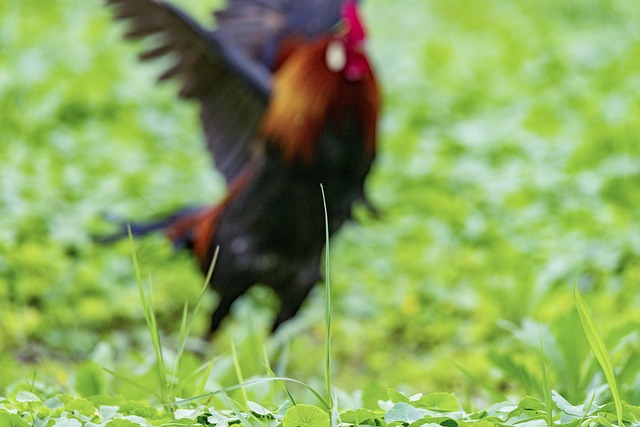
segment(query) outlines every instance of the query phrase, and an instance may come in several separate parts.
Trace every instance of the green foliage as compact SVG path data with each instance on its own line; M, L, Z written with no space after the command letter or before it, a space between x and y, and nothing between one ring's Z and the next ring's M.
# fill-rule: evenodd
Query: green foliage
M505 402L493 405L490 409L477 412L465 412L457 409L444 412L440 406L430 406L419 396L405 397L402 402L381 401L378 409L365 409L361 408L339 412L333 424L326 410L313 405L303 404L292 406L286 404L273 409L266 408L253 402L248 402L246 406L233 411L217 409L213 407L193 402L174 411L152 410L143 404L104 396L97 396L87 399L72 399L65 395L51 396L41 395L36 404L27 407L16 398L0 399L0 422L9 427L19 427L33 425L46 425L88 427L100 425L115 427L156 426L228 426L234 424L242 424L249 427L325 427L332 425L343 427L371 426L392 427L408 426L477 427L496 427L507 425L543 426L547 415L544 403L534 397L526 396L516 403ZM580 425L601 425L610 426L615 419L610 406L600 405L596 402L577 406L571 404L559 394L554 392L554 425L565 427ZM640 422L640 407L623 403L623 422L627 425ZM459 409L459 402L454 405Z
M86 361L78 366L76 369L76 378L74 388L81 396L89 396L105 394L107 392L106 385L105 371L93 361Z
M282 420L282 427L326 427L329 423L329 415L318 407L304 404L299 404L288 410Z
M15 414L4 412L0 412L0 422L3 426L10 427L30 427L28 423L22 419L22 418Z
M469 414L423 417L425 410L456 412L450 395L432 396L427 408L398 392L389 424L407 422L422 414L413 424L465 425L469 423L546 422L551 414L564 425L584 419L609 426L615 419L612 400L575 310L572 284L582 258L577 284L608 347L622 402L640 402L640 351L637 283L640 279L640 146L636 144L639 112L640 4L635 0L541 0L533 2L478 1L366 0L365 7L371 38L369 46L383 84L385 105L378 160L367 189L383 214L378 221L356 211L359 224L347 225L331 245L332 323L323 323L322 292L315 292L298 317L265 344L276 377L299 377L316 388L327 364L323 357L324 335L331 331L331 381L337 397L357 402L342 416L353 424L382 425L393 407L373 410L389 384L401 390L449 390ZM122 31L101 3L76 0L0 1L0 326L0 392L24 419L87 421L64 408L78 405L57 394L62 388L90 400L98 393L103 399L78 413L118 406L113 415L99 414L92 422L137 423L127 416L161 417L154 408L126 406L165 389L165 400L210 393L237 383L227 334L235 338L238 364L247 383L264 374L264 330L274 310L274 297L258 288L234 306L234 313L213 345L184 337L203 333L216 300L209 294L201 296L202 278L193 260L158 237L135 242L141 283L151 276L157 352L167 360L166 379L160 381L140 302L129 244L96 245L91 237L114 229L104 215L142 220L186 205L219 200L225 189L213 171L201 140L196 105L175 101L175 85L154 85L162 64L140 64L134 59L141 46L122 41ZM292 396L315 397L306 387L289 383L284 393L276 380L254 384L248 398L268 407ZM181 0L181 4L206 21L215 2ZM481 416L471 411L491 399L516 402L489 410ZM210 410L212 419L240 423L239 417ZM635 420L638 409L622 403L624 422ZM544 390L557 390L551 397L560 413L550 414ZM164 413L172 423L204 416ZM203 309L185 323L185 304ZM217 408L226 401L219 394L209 397ZM123 396L123 402L109 401L104 393ZM36 372L33 386L21 383ZM104 366L120 376L100 373ZM36 393L37 401L17 392Z

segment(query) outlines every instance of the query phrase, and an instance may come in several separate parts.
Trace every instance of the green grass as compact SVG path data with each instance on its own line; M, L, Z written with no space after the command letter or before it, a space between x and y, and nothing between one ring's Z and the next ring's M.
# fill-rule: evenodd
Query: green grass
M371 50L385 92L379 156L366 189L383 213L380 220L356 211L359 224L347 225L331 243L331 375L326 375L324 293L318 287L298 317L272 338L264 338L276 303L269 291L258 288L242 299L212 345L200 340L216 302L211 294L201 295L203 280L193 259L177 253L160 237L135 242L138 267L133 266L128 242L100 247L90 237L112 229L104 214L140 220L189 204L218 200L225 192L203 149L195 105L175 101L175 86L153 83L162 66L135 62L141 46L121 41L122 30L97 0L0 1L0 338L0 395L22 414L46 408L62 413L71 401L59 396L121 395L119 417L133 414L124 402L161 400L102 371L104 367L157 391L160 383L135 277L152 278L155 319L169 367L178 359L183 383L166 396L192 397L237 385L236 363L247 382L264 377L294 378L315 390L327 390L327 377L341 410L355 409L349 416L380 420L393 408L377 409L389 386L410 395L436 391L453 392L468 418L504 396L516 409L488 410L488 416L504 420L507 415L549 422L548 389L558 415L617 424L615 402L640 402L639 280L640 262L640 146L636 144L640 58L640 5L634 0L446 1L365 2ZM619 396L615 399L591 347L574 304L574 281L589 308L609 354ZM297 402L318 404L307 387L287 383L287 393L274 381L255 381L246 398L273 411L292 395ZM179 1L205 21L214 2ZM184 304L202 307L189 321L192 338L186 339ZM420 406L409 400L387 417L409 416ZM15 396L22 391L34 392L42 402L22 402ZM234 388L227 393L242 413L242 391ZM634 409L621 403L625 423L633 423ZM224 398L214 394L209 405L228 408ZM43 402L56 397L63 405L52 409ZM94 398L88 406L110 405ZM237 345L234 359L229 342Z
M241 424L245 427L259 426L308 427L378 425L403 426L439 425L444 426L474 425L485 427L509 424L516 420L518 424L551 426L600 425L612 426L615 418L619 427L640 422L640 406L634 406L620 400L610 357L584 300L575 286L574 293L576 308L592 350L606 377L613 397L613 404L599 405L595 400L595 392L589 402L579 406L572 405L560 394L549 389L541 333L540 340L541 371L543 378L544 402L527 395L516 404L505 402L492 405L489 409L466 413L453 393L440 392L408 396L394 389L387 389L387 400L378 400L376 407L339 410L334 400L330 375L331 355L330 351L331 297L329 279L326 285L325 321L327 328L325 356L327 399L312 387L294 379L274 377L266 358L265 366L268 376L245 382L235 348L232 342L233 360L239 384L186 399L179 399L172 385L182 383L182 371L177 367L169 377L161 342L152 298L145 289L140 276L137 258L133 249L133 261L137 274L141 300L156 356L155 361L161 391L156 392L123 376L115 374L117 378L156 396L161 403L155 408L137 402L94 393L100 391L102 381L95 365L89 365L78 369L77 392L91 394L87 399L75 398L67 394L54 394L44 399L47 391L36 386L35 378L13 391L9 398L0 397L0 422L8 426L52 425L93 427L99 425L122 426L151 425L173 426L178 425L220 425ZM295 383L303 386L317 398L321 406L297 403L290 391L285 387L287 399L276 408L270 409L248 399L247 388L266 382ZM175 366L181 366L184 345L187 335L181 334L180 351ZM225 410L216 410L210 404L213 396L219 396ZM243 393L240 401L230 398L229 393L238 389ZM185 308L181 332L188 329L188 314ZM210 375L213 360L205 367L203 381ZM327 265L327 278L331 271Z

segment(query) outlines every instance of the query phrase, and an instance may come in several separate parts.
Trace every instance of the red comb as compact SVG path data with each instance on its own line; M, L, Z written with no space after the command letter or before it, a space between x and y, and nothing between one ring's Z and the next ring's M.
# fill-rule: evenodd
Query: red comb
M342 14L342 18L347 27L347 33L344 40L348 43L356 43L365 39L365 30L363 25L360 20L356 3L354 0L347 0L343 7Z

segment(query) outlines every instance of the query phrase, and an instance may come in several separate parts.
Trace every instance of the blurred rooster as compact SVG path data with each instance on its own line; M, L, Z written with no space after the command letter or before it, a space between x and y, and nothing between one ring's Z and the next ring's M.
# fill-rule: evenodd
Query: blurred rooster
M177 78L181 84L180 97L198 100L208 147L217 168L229 186L228 196L217 206L187 209L159 222L131 226L135 236L162 229L175 245L189 248L197 258L204 273L208 270L217 246L220 252L209 284L219 295L219 303L211 318L210 335L217 329L235 300L256 283L270 286L281 299L281 308L273 324L273 330L295 315L315 283L320 280L320 268L324 243L324 214L320 183L326 194L330 234L335 233L351 216L352 205L359 201L365 203L364 182L375 156L377 120L380 102L378 87L364 50L365 32L354 0L229 0L226 9L216 12L217 28L212 31L205 30L176 7L157 0L105 0L115 8L116 17L129 22L128 38L151 37L158 45L140 56L143 60L169 55L176 60L175 65L162 75L160 79Z

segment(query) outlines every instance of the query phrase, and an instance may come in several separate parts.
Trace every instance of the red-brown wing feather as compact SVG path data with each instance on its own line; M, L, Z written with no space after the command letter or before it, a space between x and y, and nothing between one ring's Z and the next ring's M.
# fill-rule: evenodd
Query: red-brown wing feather
M214 235L218 226L219 219L236 196L241 191L247 186L253 177L258 165L253 165L254 167L245 168L230 185L229 192L224 200L219 204L190 212L184 214L171 221L166 228L165 233L170 240L174 242L190 241L192 245L192 251L197 258L203 271L207 272L210 266L213 248L212 243Z
M140 56L144 61L169 54L176 59L174 65L162 75L160 79L176 78L181 82L180 97L197 99L201 105L201 117L209 149L212 153L216 167L229 182L233 181L252 156L252 146L257 129L271 93L271 75L267 68L253 61L239 49L213 32L205 30L178 9L165 2L150 0L105 0L114 6L117 18L128 21L130 29L126 37L133 38L151 37L158 45Z

